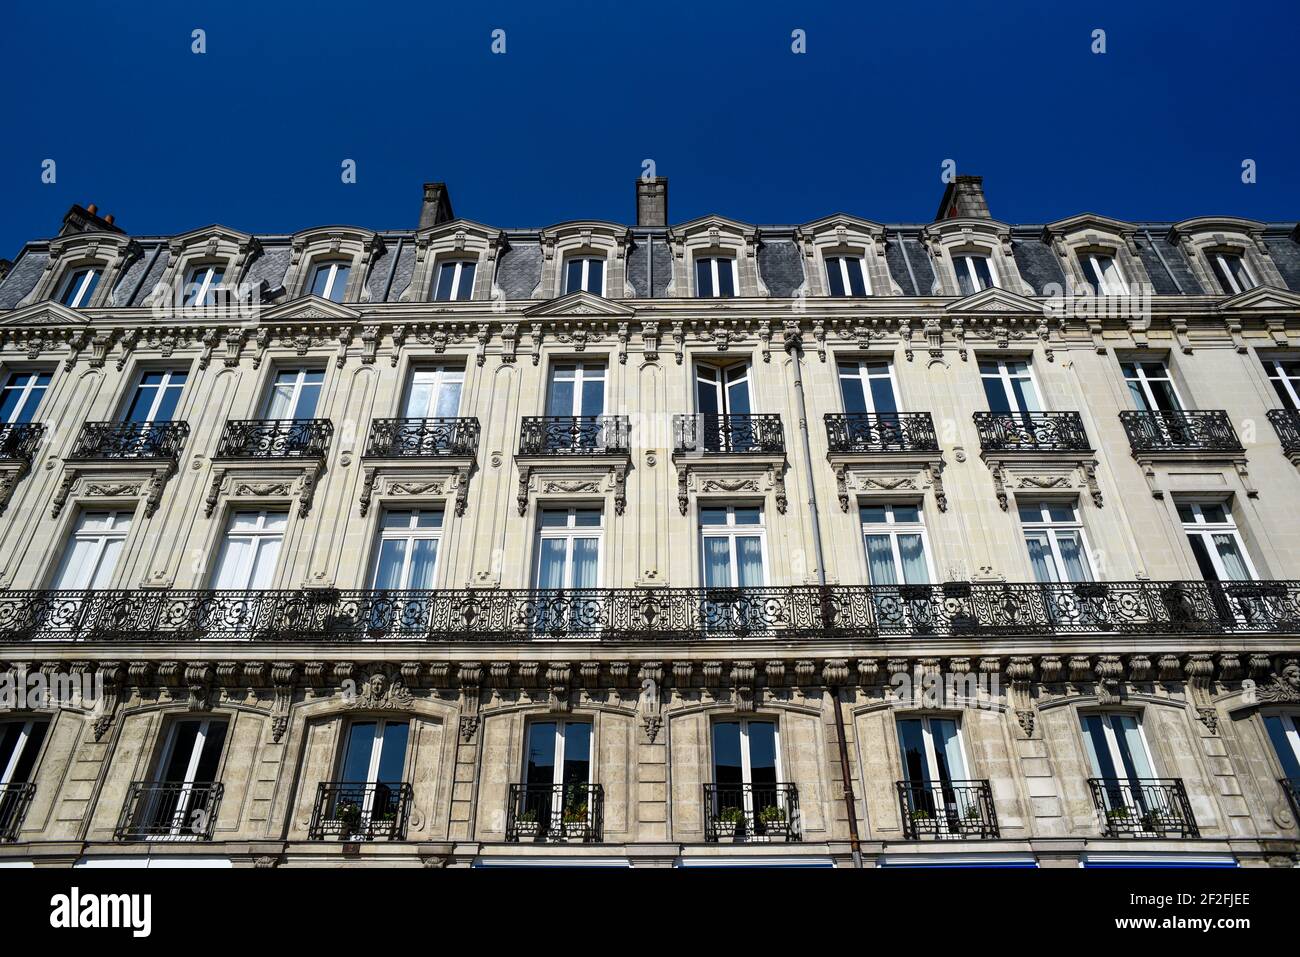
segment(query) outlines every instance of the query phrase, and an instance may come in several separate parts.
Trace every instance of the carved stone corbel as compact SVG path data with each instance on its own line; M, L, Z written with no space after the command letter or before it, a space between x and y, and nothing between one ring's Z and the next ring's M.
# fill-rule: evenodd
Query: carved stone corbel
M288 728L289 716L298 676L298 665L293 662L273 662L271 666L271 678L274 695L271 712L272 718L272 739L275 744L280 742Z
M102 692L102 708L92 721L92 732L95 740L99 742L114 722L120 702L123 682L126 672L121 661L104 661L99 663L98 676Z
M1010 697L1019 725L1027 738L1032 738L1036 719L1031 691L1034 674L1033 658L1025 656L1011 657L1007 667L1007 674L1010 681Z
M642 663L638 671L638 680L641 688L636 709L641 717L648 743L654 744L662 724L662 689L664 673L662 663L658 661L647 661Z
M1214 665L1212 657L1208 654L1192 654L1187 659L1184 666L1188 686L1198 718L1212 736L1217 734L1218 714L1213 701L1213 685Z
M482 663L475 661L457 663L457 681L460 691L462 712L459 723L459 733L462 741L468 743L474 739L480 725L480 700L484 671Z

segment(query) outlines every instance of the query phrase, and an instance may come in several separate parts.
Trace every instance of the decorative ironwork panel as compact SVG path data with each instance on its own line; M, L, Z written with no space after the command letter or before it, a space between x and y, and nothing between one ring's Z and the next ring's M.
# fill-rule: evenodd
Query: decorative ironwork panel
M801 840L798 793L796 785L789 783L764 784L704 784L704 799L705 840L711 842L797 842Z
M1226 411L1130 411L1120 411L1120 419L1128 435L1133 452L1188 451L1216 451L1239 452L1243 450L1230 418Z
M328 419L278 420L230 420L226 424L214 459L325 459L334 427Z
M910 840L933 839L998 839L999 829L988 780L973 781L952 781L944 783L896 781L903 819L905 837Z
M412 787L409 783L321 782L318 788L308 833L309 840L337 840L349 842L381 840L404 841L410 810Z
M44 431L44 425L37 423L0 424L0 461L12 461L31 462Z
M998 412L976 412L973 416L983 450L1004 452L1027 451L1091 451L1091 446L1079 412L1046 412L1024 413Z
M189 423L179 421L146 422L88 422L84 424L70 457L74 459L95 460L176 460L189 433Z
M194 842L211 840L217 812L223 792L223 784L214 782L132 782L115 833L115 841L165 841Z
M935 427L930 413L868 413L828 414L824 415L829 451L845 453L880 452L937 452L939 448Z
M518 842L598 842L602 840L603 826L603 787L597 784L569 784L549 785L511 784L507 809L506 840Z
M480 436L480 424L477 418L469 417L453 418L432 418L377 419L373 421L365 455L372 458L432 458L450 456L474 456Z
M36 791L34 783L16 783L0 784L0 842L14 842Z
M1277 434L1284 450L1287 454L1300 452L1300 411L1285 409L1277 409L1268 411L1267 415Z
M630 423L628 416L616 415L594 416L561 416L523 417L521 428L519 454L539 456L587 455L608 453L627 454L629 446Z
M674 416L675 450L679 453L692 452L710 454L751 454L756 453L779 454L785 451L784 433L780 416L775 414L750 415L746 414L694 414Z
M1151 838L1198 838L1199 834L1182 779L1141 779L1089 778L1095 808L1102 820L1103 833L1108 837Z

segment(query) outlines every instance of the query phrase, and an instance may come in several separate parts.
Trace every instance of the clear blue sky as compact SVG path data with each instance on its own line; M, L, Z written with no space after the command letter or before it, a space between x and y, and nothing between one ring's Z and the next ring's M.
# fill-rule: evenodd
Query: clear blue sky
M53 234L70 202L95 203L135 234L179 232L215 221L247 231L289 231L335 221L385 229L415 226L422 181L446 180L458 215L501 226L538 226L581 216L631 222L633 183L647 157L671 180L671 218L678 222L713 211L756 223L803 222L840 209L883 221L929 221L939 200L941 162L952 157L961 172L983 174L994 217L1011 222L1042 222L1089 210L1133 221L1226 212L1271 221L1299 216L1296 2L1069 3L801 2L421 2L172 2L10 3L0 22L5 144L0 153L0 256L12 257L25 239ZM1107 30L1107 54L1090 53L1092 29ZM493 28L507 30L507 54L489 51ZM1257 160L1258 183L1241 184L1241 161ZM207 30L207 54L190 53L194 28ZM41 162L56 159L57 184L41 184ZM344 158L357 162L357 184L339 181ZM807 54L789 50L795 27L807 32Z

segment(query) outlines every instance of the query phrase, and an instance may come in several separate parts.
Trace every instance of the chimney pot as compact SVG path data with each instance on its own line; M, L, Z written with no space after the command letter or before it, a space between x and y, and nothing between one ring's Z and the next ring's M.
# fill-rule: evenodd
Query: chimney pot
M115 218L113 214L108 214L105 218L105 222L110 225L114 223Z
M636 185L636 221L638 226L666 226L668 211L668 180L665 176L664 177L638 178Z
M97 214L97 204L92 203L87 206L87 212L93 215Z

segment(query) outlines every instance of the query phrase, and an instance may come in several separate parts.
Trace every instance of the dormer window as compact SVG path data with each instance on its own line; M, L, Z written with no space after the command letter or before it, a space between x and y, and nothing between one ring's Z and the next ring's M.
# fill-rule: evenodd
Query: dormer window
M1102 253L1081 252L1077 255L1086 281L1095 289L1097 295L1113 296L1127 294L1127 287L1112 256Z
M1258 285L1241 255L1230 252L1207 251L1206 255L1225 295L1234 295L1245 291Z
M88 267L74 270L64 281L58 300L61 304L70 308L80 308L88 305L92 295L102 275L102 270L97 267Z
M735 259L727 257L697 257L696 262L696 293L698 298L730 298L736 295L737 284Z
M984 289L999 286L990 258L979 254L961 254L952 256L954 269L960 294L964 296L973 294Z
M472 298L474 280L476 268L476 262L468 260L453 260L444 262L439 267L437 284L434 298L438 301L466 301Z
M224 277L224 267L219 265L207 265L193 267L189 272L185 288L185 306L207 306L216 304L217 291Z
M316 266L313 273L310 289L311 294L336 302L343 302L351 266L347 263L334 261L321 263Z
M830 295L837 297L856 297L871 295L870 285L865 272L862 258L855 256L826 257L827 282Z
M599 296L604 296L604 259L591 257L573 257L566 262L565 294L583 290Z

